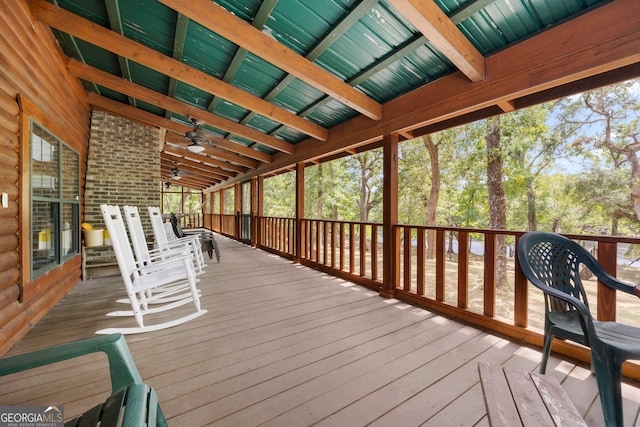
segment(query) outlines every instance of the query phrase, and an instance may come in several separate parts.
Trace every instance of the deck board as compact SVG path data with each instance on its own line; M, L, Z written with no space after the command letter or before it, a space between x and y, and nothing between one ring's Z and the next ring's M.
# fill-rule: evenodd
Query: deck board
M163 409L171 426L217 425L222 426L401 426L488 425L477 369L478 360L530 371L537 370L541 358L540 351L487 333L451 319L395 300L381 298L378 293L218 236L223 262L210 261L205 274L199 276L203 306L209 313L175 328L127 337L127 341L143 379L156 389ZM103 398L109 387L104 358L90 357L0 379L0 405L33 404L63 404L68 418ZM132 318L107 318L104 313L125 306L114 301L125 294L118 276L83 281L11 350L12 354L92 336L103 327L132 326ZM603 424L595 380L586 366L551 356L547 373L558 379L590 426ZM625 419L630 426L637 423L640 393L637 383L623 384ZM165 312L158 320L174 314ZM192 307L178 309L187 313Z

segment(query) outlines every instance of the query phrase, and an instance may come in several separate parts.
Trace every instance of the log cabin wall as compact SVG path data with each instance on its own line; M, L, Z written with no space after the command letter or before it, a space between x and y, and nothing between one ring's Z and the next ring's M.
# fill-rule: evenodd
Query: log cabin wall
M45 123L55 124L59 138L80 154L81 201L85 173L90 111L85 92L78 79L68 73L60 50L50 30L34 20L25 1L21 0L1 0L0 8L0 193L7 193L9 202L7 209L0 207L0 355L4 354L39 320L80 281L80 256L75 257L61 266L33 280L24 277L21 264L21 248L30 248L29 235L23 231L28 230L29 214L29 204L23 201L29 199L28 191L21 183L22 175L20 154L22 149L20 134L20 99L37 110Z

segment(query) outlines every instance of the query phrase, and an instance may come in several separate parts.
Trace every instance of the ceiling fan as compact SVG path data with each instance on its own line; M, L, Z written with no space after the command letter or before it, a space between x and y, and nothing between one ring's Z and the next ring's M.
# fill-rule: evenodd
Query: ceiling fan
M183 176L192 175L190 172L182 170L178 168L178 163L174 161L174 163L173 161L174 166L171 170L171 175L168 179L175 180L180 180Z
M194 153L201 153L205 148L201 143L208 143L209 141L205 134L201 129L203 123L198 121L195 117L190 117L193 124L193 130L186 132L185 136L191 141L191 144L187 146L187 150L188 150Z

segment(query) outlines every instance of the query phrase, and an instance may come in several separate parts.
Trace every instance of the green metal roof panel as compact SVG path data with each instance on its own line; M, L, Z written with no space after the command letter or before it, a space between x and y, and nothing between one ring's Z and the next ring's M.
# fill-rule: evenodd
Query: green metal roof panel
M219 79L222 78L237 49L237 46L225 39L205 28L196 22L190 21L188 27L183 53L182 62L198 70L202 71Z
M174 97L179 100L190 104L206 110L213 99L213 96L207 92L203 91L192 86L181 82L177 82L176 88Z
M280 0L271 15L263 31L284 45L302 55L308 53L317 43L320 38L331 30L335 22L340 20L358 2L353 0L347 1L336 0L330 1L314 1Z
M250 22L255 16L261 5L264 2L260 0L220 0L214 2L216 3L246 22Z
M280 80L286 76L286 73L279 68L250 53L247 53L235 76L231 83L235 86L240 88L247 92L260 97L264 97Z
M142 2L121 1L113 3L117 3L120 14L120 23L122 27L122 32L125 37L132 39L165 55L171 56L173 51L173 44L177 15L173 10L157 2Z

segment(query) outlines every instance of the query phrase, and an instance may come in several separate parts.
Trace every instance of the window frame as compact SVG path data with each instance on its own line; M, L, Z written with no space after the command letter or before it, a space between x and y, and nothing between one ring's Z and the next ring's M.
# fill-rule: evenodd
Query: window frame
M29 233L31 243L30 276L35 279L60 266L80 253L80 184L80 154L34 118L29 117L29 163L31 179L29 188L30 192ZM48 196L35 194L34 187L35 181L34 164L36 160L34 154L34 129L37 125L39 129L38 135L46 134L47 138L46 142L52 146L52 151L57 150L55 170L55 177L57 181L54 187L56 193ZM38 203L51 204L50 218L52 227L44 229L35 226L35 216L36 210L34 206ZM67 154L73 155L74 167L76 176L71 178L73 184L72 197L65 197L66 178L65 163ZM44 263L36 268L37 263L36 254L41 250L53 252L51 256L44 256ZM65 210L71 206L71 228L67 228L64 224L70 222L65 220ZM69 238L69 251L64 252L65 236ZM41 249L40 233L44 233L44 249ZM38 232L38 248L36 249L35 237ZM48 230L48 240L46 234Z
M68 286L70 280L80 279L81 266L80 257L80 224L82 216L82 187L83 167L82 160L84 155L81 144L86 136L72 126L65 120L55 119L51 117L20 93L17 97L20 109L19 138L19 149L20 161L18 218L19 222L19 270L20 302L25 302L46 288L59 285ZM31 215L32 206L31 133L31 124L32 120L47 130L66 146L70 151L74 153L78 162L77 190L73 201L77 206L77 231L72 232L72 238L78 243L73 243L75 249L64 257L60 257L60 262L34 274L32 268L32 248L39 243L34 241L32 236ZM63 140L60 136L67 136L70 140Z

